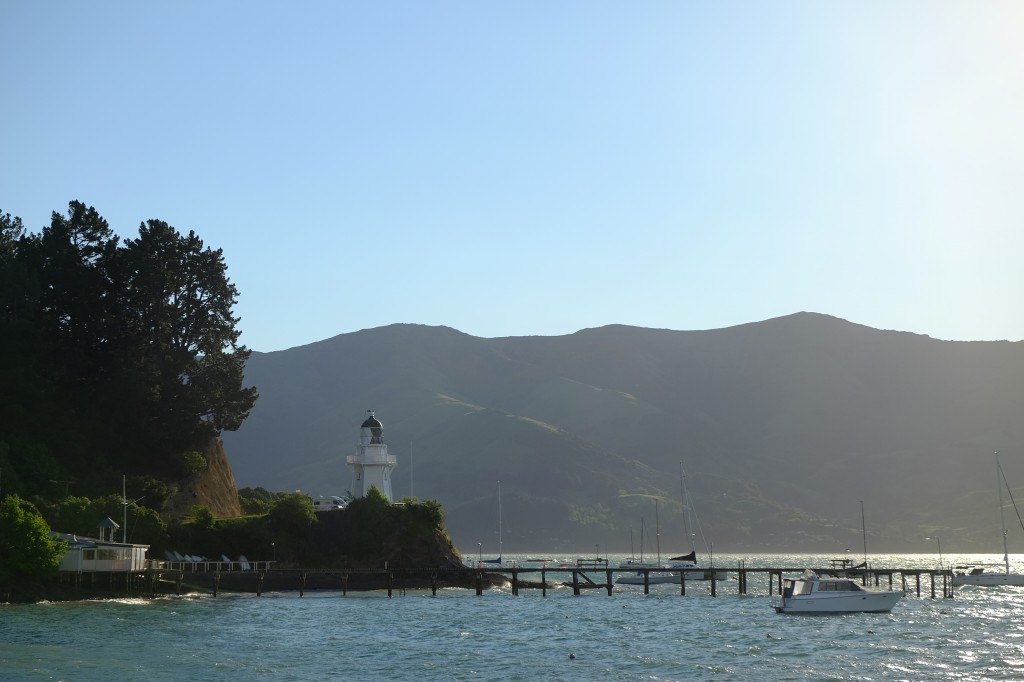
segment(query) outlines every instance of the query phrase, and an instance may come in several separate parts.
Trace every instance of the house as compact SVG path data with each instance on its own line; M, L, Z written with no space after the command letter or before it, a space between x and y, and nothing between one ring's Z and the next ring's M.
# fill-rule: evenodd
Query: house
M58 532L50 534L67 542L67 549L61 560L59 571L63 573L126 573L147 570L147 552L149 545L113 542L114 531L120 526L108 518L99 523L100 538L90 538Z

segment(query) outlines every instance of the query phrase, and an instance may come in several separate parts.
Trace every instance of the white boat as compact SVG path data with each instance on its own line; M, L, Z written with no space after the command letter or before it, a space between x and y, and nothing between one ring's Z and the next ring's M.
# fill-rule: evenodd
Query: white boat
M999 507L1004 553L1004 571L1000 573L995 572L987 573L983 567L976 567L966 566L961 568L971 568L970 572L963 572L955 574L952 579L952 586L972 585L977 586L1024 586L1024 574L1011 573L1009 563L1007 532L1003 510L1004 506L1002 491L1005 485L1016 512L1017 509L1004 475L996 451L997 485L999 496ZM1017 511L1018 519L1021 515Z
M661 569L656 570L648 569L642 569L628 575L623 575L616 578L615 583L627 585L643 585L645 582L645 572L647 577L647 584L662 584L666 583L675 584L680 584L680 574L676 572L668 571Z
M952 585L957 586L973 585L976 586L1024 586L1024 575L1009 572L1008 569L1004 572L985 572L984 567L973 567L971 572L955 574L952 579Z
M799 579L785 579L782 594L773 598L773 605L777 613L800 613L817 614L859 612L889 612L904 595L903 591L863 586L848 578L820 578L815 572L807 569Z

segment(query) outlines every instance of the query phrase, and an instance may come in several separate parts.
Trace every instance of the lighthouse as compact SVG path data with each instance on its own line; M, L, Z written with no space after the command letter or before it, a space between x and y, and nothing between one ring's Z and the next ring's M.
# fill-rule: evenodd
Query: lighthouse
M368 410L368 416L360 428L360 440L356 454L347 457L348 464L352 467L353 475L351 494L355 497L365 497L371 486L376 487L390 503L392 500L391 472L396 467L396 457L388 454L383 437L383 425L375 416L373 410Z

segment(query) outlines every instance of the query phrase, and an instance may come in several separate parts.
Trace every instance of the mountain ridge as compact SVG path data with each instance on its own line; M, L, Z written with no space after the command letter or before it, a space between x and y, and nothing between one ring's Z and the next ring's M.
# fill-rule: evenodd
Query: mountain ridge
M448 532L464 552L478 545L498 551L496 481L502 480L505 550L542 551L600 546L628 549L628 529L654 517L653 497L674 550L689 542L682 533L681 462L701 521L718 549L817 550L860 545L860 501L869 508L869 538L893 551L929 551L925 536L941 535L949 547L998 552L992 450L1007 451L1004 466L1012 480L1024 481L1024 434L1015 416L1024 408L1024 342L947 342L908 332L875 329L819 313L804 312L723 329L679 331L610 324L556 337L530 336L483 339L446 327L400 323L341 335L284 351L251 355L245 381L256 386L262 396L240 431L222 434L238 484L333 495L350 487L345 456L353 452L358 428L366 409L377 409L391 453L399 457L393 480L395 495L438 499L446 510Z

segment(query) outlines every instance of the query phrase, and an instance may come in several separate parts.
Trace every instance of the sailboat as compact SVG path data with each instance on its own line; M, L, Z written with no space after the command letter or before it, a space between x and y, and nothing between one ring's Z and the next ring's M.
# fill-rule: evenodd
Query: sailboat
M1004 573L987 573L983 567L975 567L968 573L962 573L953 576L952 581L953 586L971 585L980 586L1024 586L1024 574L1010 573L1007 532L1004 514L1004 505L1002 491L1005 486L1019 520L1020 515L1008 485L998 457L999 453L996 451L997 487L999 494L999 507L1004 553ZM1024 521L1021 521L1022 528L1024 528Z
M644 560L644 553L645 531L645 519L641 516L640 551L640 555L638 560L632 553L630 559L621 562L617 568L627 570L632 570L645 568L650 569L656 569L661 568L660 563ZM631 529L631 548L632 546L632 527Z
M501 490L500 481L498 481L498 529L499 553L497 558L491 559L481 560L482 564L500 565L503 563L502 550L502 517Z
M634 571L632 574L620 576L615 580L616 584L637 585L667 583L679 583L680 579L679 574L665 569L661 562L660 551L660 522L658 514L658 499L655 498L657 562L643 562L643 518L641 518L641 556L639 562L628 561L620 564L619 568Z
M680 572L681 580L710 580L713 574L716 580L723 580L728 578L728 573L724 571L714 571L700 567L697 562L697 554L693 542L694 536L691 514L692 507L689 503L682 462L680 462L681 500L684 513L684 531L691 551L687 554L670 558L667 563L667 567ZM713 568L713 560L709 561ZM703 538L703 531L700 532Z

